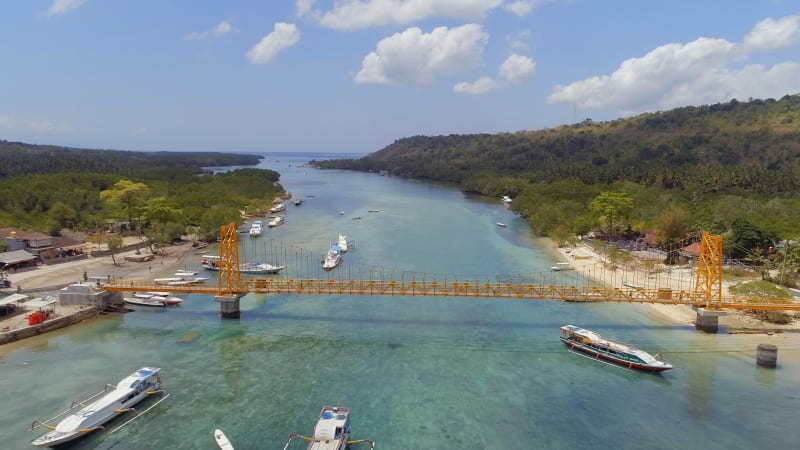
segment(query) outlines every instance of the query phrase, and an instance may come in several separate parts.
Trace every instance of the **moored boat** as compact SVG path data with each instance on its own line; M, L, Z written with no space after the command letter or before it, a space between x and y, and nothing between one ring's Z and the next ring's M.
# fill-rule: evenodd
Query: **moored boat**
M168 304L163 300L154 298L154 296L150 296L145 298L139 297L133 296L135 297L124 297L123 300L125 303L139 306L158 307L164 307Z
M363 443L367 444L374 450L374 442L368 439L352 440L348 440L351 433L350 413L349 408L334 406L324 406L321 411L316 426L315 424L313 435L309 437L293 433L289 436L283 450L288 450L290 444L293 440L298 438L308 442L307 450L343 450L349 445Z
M331 245L323 260L323 269L327 270L331 270L338 266L342 261L341 248L337 245Z
M255 221L254 221L249 230L249 233L251 237L258 237L262 235L263 233L263 222L259 220Z
M574 268L571 264L563 262L561 262L551 267L552 272L553 271L567 271L574 270Z
M50 419L43 421L34 421L31 430L41 427L51 430L33 441L32 445L39 447L50 447L74 440L95 430L104 429L103 425L118 415L127 412L137 413L134 406L149 395L165 392L161 389L161 381L159 375L160 368L148 367L143 367L122 380L115 386L107 385L104 390L87 399L80 402L73 402L71 408ZM66 415L56 426L51 426L48 422L59 418Z
M348 250L348 245L347 236L342 234L339 234L337 244L340 249L341 252L347 252Z
M284 217L280 216L276 216L271 219L268 223L268 227L276 227L285 223Z
M276 265L258 262L248 262L239 264L239 270L240 274L276 274L287 267L284 265ZM206 270L219 271L219 263L220 257L215 255L204 255L201 260L201 264Z
M270 212L273 213L277 213L285 210L285 203L281 202L282 203L279 203L270 208Z
M183 299L173 296L168 292L138 292L133 294L133 297L137 298L146 299L150 299L164 302L166 305L173 306L178 305L183 302Z
M500 222L496 222L496 225L499 227L507 227L507 224Z
M653 372L659 372L671 369L671 365L660 359L660 355L652 355L629 344L618 342L605 338L594 332L572 325L565 325L560 328L560 339L565 345L569 346L571 351L578 350L592 356L595 359L602 359L616 363L631 369L636 369Z
M298 198L294 200L293 203L296 206L300 206L303 202L303 200L299 198Z
M235 450L232 444L222 430L216 429L214 433L215 441L220 449L221 450Z

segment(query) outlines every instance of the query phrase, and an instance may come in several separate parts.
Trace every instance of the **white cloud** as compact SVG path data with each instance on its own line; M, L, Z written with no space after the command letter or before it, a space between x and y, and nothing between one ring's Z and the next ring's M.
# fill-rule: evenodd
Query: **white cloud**
M533 1L528 0L526 1L517 1L505 4L503 8L509 11L518 16L522 17L526 16L532 12L535 6Z
M63 15L68 13L78 8L87 1L85 0L53 0L52 4L46 11L41 14L46 17L50 17Z
M490 77L482 77L474 82L461 82L454 85L453 90L454 93L477 95L485 94L500 87L499 83Z
M317 11L311 11L313 0L297 0L296 5L296 12L314 17L323 27L340 30L350 30L394 24L399 25L409 24L432 17L442 17L471 20L479 20L489 11L503 4L503 0L339 0L335 2L332 10L325 12Z
M749 48L755 50L766 50L790 47L800 43L800 15L787 16L777 20L770 18L765 19L757 23L744 39L744 44Z
M669 44L658 47L642 57L625 60L611 75L596 76L564 85L557 85L548 98L548 102L566 102L582 108L613 108L630 113L659 109L666 109L684 105L710 103L737 99L778 97L800 91L800 61L789 61L769 67L752 64L736 67L757 52L800 45L800 15L794 15L778 19L766 19L757 23L741 43L733 43L723 39L700 38L686 44Z
M296 26L293 24L278 22L274 26L274 31L264 37L246 53L247 59L252 63L269 63L283 50L295 45L300 39L300 34Z
M314 0L296 0L295 13L298 17L302 17L310 13L314 3Z
M525 84L533 77L536 68L536 64L532 58L515 54L511 54L501 65L499 69L499 76L508 82L515 85L521 85Z
M190 33L185 36L186 39L195 40L199 40L211 38L216 38L225 35L233 30L229 20L223 20L210 30L202 32L196 32Z
M453 86L453 93L478 95L490 92L503 86L503 84L522 85L527 83L533 76L535 72L536 63L532 58L515 54L511 54L501 65L498 69L498 77L503 83L490 77L482 77L474 82L460 82Z
M479 66L482 62L481 56L488 39L488 35L479 24L467 24L456 28L438 27L426 34L418 28L414 27L381 40L374 51L364 57L361 69L355 77L354 81L359 84L414 85L422 85L431 83L437 74L448 73L456 73Z
M526 51L530 48L528 41L532 34L530 30L523 30L513 34L507 34L505 37L506 41L511 48L515 50Z

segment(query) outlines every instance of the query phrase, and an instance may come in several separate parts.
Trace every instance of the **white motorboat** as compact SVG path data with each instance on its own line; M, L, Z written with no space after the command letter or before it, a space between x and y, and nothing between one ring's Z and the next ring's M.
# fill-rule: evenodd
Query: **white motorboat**
M232 444L222 430L216 429L214 433L215 438L215 442L216 442L220 450L235 450Z
M258 237L262 235L263 233L263 222L259 220L258 221L254 221L250 228L249 233L251 237Z
M159 375L160 368L148 367L143 367L119 382L116 386L108 385L104 390L81 402L73 402L71 408L50 419L43 421L34 421L30 430L43 427L50 431L31 442L35 447L50 447L71 441L99 429L104 430L103 424L120 414L128 412L136 413L134 406L149 395L165 392L161 389L161 381ZM55 426L48 423L65 415L67 415Z
M274 216L268 223L268 227L276 227L285 223L284 218L281 216Z
M284 211L286 209L285 205L286 204L282 202L280 203L279 203L270 208L270 212L272 213L276 213Z
M556 266L552 266L551 269L553 271L567 271L574 270L574 267L570 264L565 262L561 262L556 264Z
M155 307L166 307L167 303L163 300L154 298L154 295L146 298L140 297L133 296L135 297L127 297L123 298L123 301L128 304L140 306Z
M287 267L284 265L276 265L258 262L248 262L239 264L239 270L240 274L276 274ZM215 271L220 270L220 257L215 255L202 255L201 264L205 269Z
M504 194L501 198L501 200L502 202L507 204L512 202L513 201L509 196L505 195Z
M339 234L337 244L340 249L341 252L347 252L348 250L348 245L347 236L342 234Z
M325 270L331 270L338 266L343 260L340 247L337 245L332 245L324 257L322 265Z
M507 227L507 224L500 222L496 222L496 225L499 227L503 227L503 228Z
M163 301L166 305L171 306L177 305L183 302L183 299L173 296L168 292L138 292L133 294L133 297L137 298L146 299L150 299L159 301Z
M369 445L371 449L374 449L374 442L368 439L348 440L352 430L349 412L349 408L337 406L325 406L320 413L318 421L314 428L313 436L308 437L295 433L290 434L284 447L284 450L288 449L290 444L294 439L298 438L308 442L307 450L343 450L349 446L354 444L365 443Z

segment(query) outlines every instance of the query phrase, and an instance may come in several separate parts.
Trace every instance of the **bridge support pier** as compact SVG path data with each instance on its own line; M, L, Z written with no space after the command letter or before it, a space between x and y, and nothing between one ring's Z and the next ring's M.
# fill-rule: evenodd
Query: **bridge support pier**
M718 333L718 318L726 314L724 311L712 310L706 310L705 308L697 307L693 307L696 312L696 320L695 324L697 329L710 333Z
M214 297L215 301L219 302L220 306L220 314L222 318L239 319L240 317L240 298L244 295L238 294L233 294L231 295L219 295Z

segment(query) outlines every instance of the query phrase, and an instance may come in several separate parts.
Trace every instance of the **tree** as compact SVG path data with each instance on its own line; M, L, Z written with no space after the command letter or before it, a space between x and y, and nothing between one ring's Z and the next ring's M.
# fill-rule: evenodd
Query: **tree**
M133 221L133 209L136 203L145 195L149 192L149 188L146 184L134 182L130 180L120 180L113 185L112 189L104 190L100 192L100 199L113 207L121 206L125 210L129 223Z
M657 218L656 225L656 238L659 246L671 248L668 254L666 263L670 265L675 264L679 256L679 246L674 244L685 238L688 231L688 220L687 213L681 208L677 206L672 206L665 211Z
M49 216L57 223L59 228L67 228L74 227L77 220L77 214L75 210L64 203L60 201L55 201L48 212Z
M615 224L629 217L634 207L634 199L624 192L609 192L605 191L598 195L590 204L590 208L594 213L599 215L599 220L607 225L607 233L611 235L616 235Z
M105 241L111 254L113 265L117 265L115 258L115 253L121 248L123 244L123 238L117 235L106 235Z
M725 246L725 253L735 258L754 258L763 257L768 249L776 244L778 240L778 236L773 232L759 229L756 225L744 219L737 219L732 222L731 226L730 235L727 239L728 245Z

